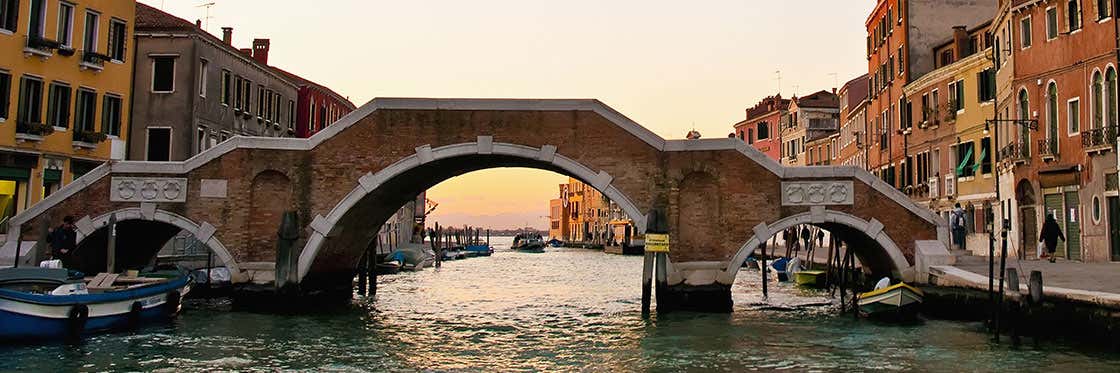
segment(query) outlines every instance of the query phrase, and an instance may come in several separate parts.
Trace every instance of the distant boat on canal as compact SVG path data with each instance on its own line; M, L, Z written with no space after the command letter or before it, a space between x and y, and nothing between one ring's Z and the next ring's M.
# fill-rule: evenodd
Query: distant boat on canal
M0 341L49 340L80 337L86 334L137 327L145 322L165 320L178 314L181 309L180 301L190 290L192 276L184 274L151 275L144 277L103 273L89 279L82 278L80 273L57 268L0 268Z
M514 250L519 252L534 253L544 253L545 243L539 234L531 233L523 233L516 236L511 247Z

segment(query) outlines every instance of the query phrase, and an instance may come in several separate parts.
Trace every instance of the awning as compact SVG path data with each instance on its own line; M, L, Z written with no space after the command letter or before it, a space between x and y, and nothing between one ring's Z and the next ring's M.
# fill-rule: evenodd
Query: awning
M973 165L973 172L974 172L978 171L988 155L987 153L987 149L982 149L979 159L975 165Z
M1076 185L1080 185L1080 174L1077 170L1077 165L1071 166L1062 166L1045 169L1039 171L1039 181L1041 188L1049 188Z

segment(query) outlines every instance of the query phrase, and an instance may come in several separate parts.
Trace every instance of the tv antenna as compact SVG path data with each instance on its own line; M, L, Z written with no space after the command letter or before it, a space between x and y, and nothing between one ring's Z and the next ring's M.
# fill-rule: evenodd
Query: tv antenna
M781 92L781 79L782 79L780 70L776 70L778 71L775 71L777 83L777 89L779 95Z
M208 30L209 19L214 18L210 14L211 8L216 5L216 2L212 1L195 6L197 8L205 8L205 15L203 19L204 21L204 29Z
M834 83L833 87L834 89L838 89L838 74L836 73L829 73L828 75L832 77L834 79Z

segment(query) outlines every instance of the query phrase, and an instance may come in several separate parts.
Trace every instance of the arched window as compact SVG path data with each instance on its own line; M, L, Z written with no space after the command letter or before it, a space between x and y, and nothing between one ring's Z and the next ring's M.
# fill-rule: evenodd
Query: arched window
M1106 72L1105 77L1105 96L1106 94L1104 113L1105 111L1105 124L1111 127L1117 125L1117 75L1116 71L1113 67L1109 67Z
M1103 81L1100 71L1093 72L1091 87L1092 100L1091 107L1091 113L1092 117L1091 126L1092 129L1098 129L1102 127L1104 122L1104 92Z
M1019 102L1019 120L1032 120L1030 112L1029 96L1026 89L1021 89L1019 92L1018 102ZM1019 140L1023 150L1022 151L1025 158L1030 155L1030 147L1029 128L1024 125L1019 125Z

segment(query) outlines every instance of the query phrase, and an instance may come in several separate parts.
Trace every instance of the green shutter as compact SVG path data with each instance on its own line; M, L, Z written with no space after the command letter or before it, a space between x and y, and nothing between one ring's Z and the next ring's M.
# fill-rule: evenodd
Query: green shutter
M1081 260L1080 229L1081 218L1080 213L1079 197L1078 192L1065 192L1065 217L1066 221L1065 228L1066 243L1068 250L1070 260ZM1072 215L1074 219L1069 219Z
M1065 227L1064 221L1063 194L1048 194L1044 196L1044 202L1045 210L1043 216L1053 214L1059 227ZM1066 252L1064 244L1060 242L1056 249L1055 256L1064 257ZM1070 237L1066 234L1067 239Z
M26 168L0 167L0 179L9 180L28 181L30 178L31 170Z
M60 183L62 179L62 171L60 170L46 169L48 170L44 170L43 181L45 183Z

